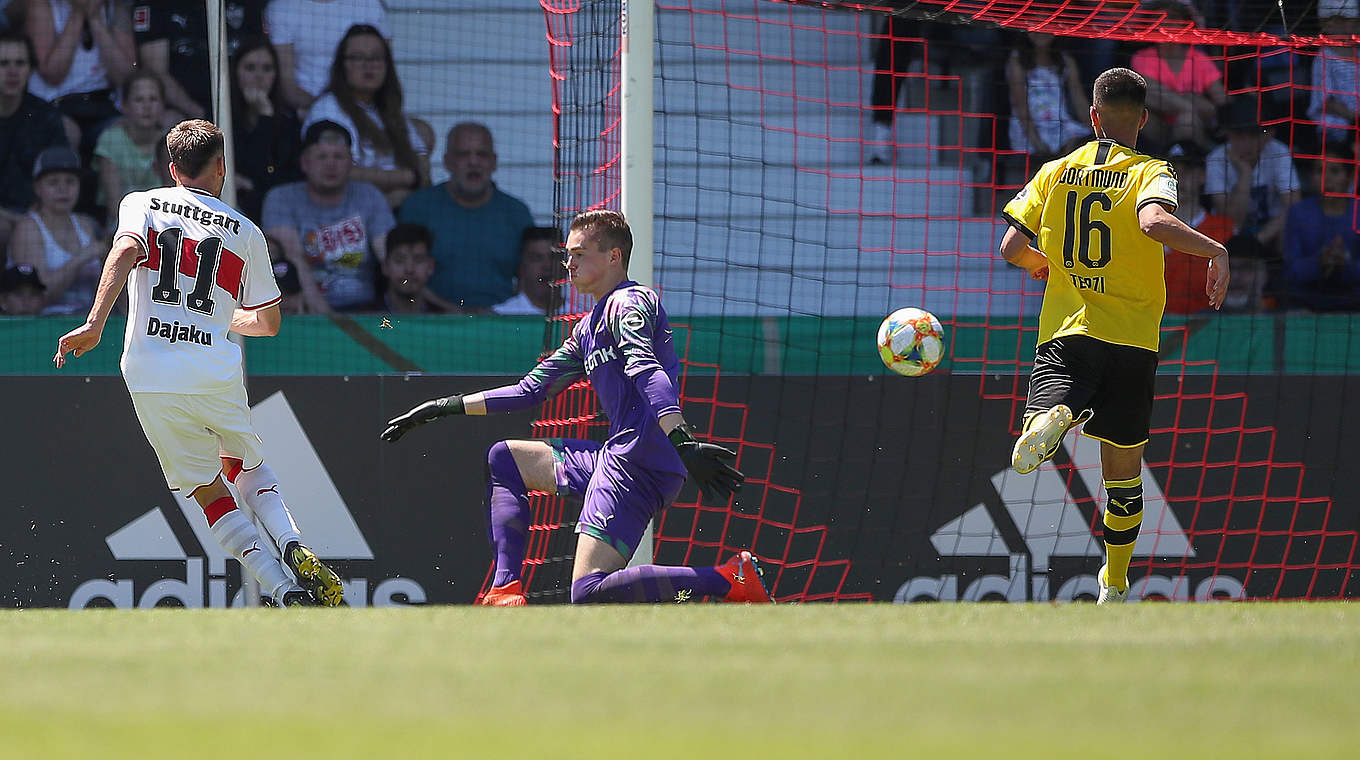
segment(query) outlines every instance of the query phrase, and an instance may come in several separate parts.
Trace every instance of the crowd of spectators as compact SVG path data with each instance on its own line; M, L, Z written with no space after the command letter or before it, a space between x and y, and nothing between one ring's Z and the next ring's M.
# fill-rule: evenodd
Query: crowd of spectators
M170 110L170 122L186 118L208 118L212 113L212 87L209 66L208 19L205 5L200 2L186 2L182 0L136 0L133 7L133 26L138 68L155 73L164 85L166 107ZM224 6L228 55L236 56L244 39L264 36L263 12L269 0L228 0Z
M372 310L439 313L551 313L560 302L559 234L535 225L529 207L494 183L498 160L492 130L474 120L456 124L443 136L407 111L383 0L227 0L226 8L234 169L231 174L238 206L266 230L293 309L306 314ZM1089 89L1094 76L1109 65L1128 65L1148 78L1150 119L1138 147L1172 162L1180 175L1180 218L1226 243L1233 260L1233 287L1226 306L1235 309L1360 309L1355 163L1360 101L1355 35L1360 32L1360 0L1320 0L1307 12L1320 44L1302 54L1292 49L1237 55L1180 41L1081 40L890 16L875 48L866 161L890 165L898 158L894 123L909 75L973 75L990 64L994 78L982 84L1000 126L990 143L1037 164L1088 140ZM87 305L111 213L124 193L166 184L163 132L179 119L215 114L204 6L175 0L10 0L0 21L0 270L19 297L0 301L7 314L22 306L52 313L79 312ZM1165 12L1167 23L1297 33L1243 17L1245 3L1144 0L1144 8ZM1189 314L1208 308L1197 261L1167 251L1168 311ZM440 139L447 181L432 185L430 164Z
M406 112L383 0L227 0L225 14L230 91L222 106L231 110L234 165L230 177L239 207L265 230L289 313L375 312L544 314L561 302L554 289L562 276L556 229L535 227L528 206L494 184L497 160L491 130L477 122L459 123L446 135L448 182L431 187L430 157L437 137L428 123ZM12 0L0 4L0 300L0 314L78 313L88 308L119 199L127 193L170 184L164 138L166 129L184 118L213 117L217 109L209 68L209 22L204 4L177 0Z
M1165 41L1140 49L1131 56L1130 67L1144 76L1148 84L1148 105L1150 117L1143 134L1147 142L1162 146L1182 140L1191 140L1203 146L1210 145L1217 125L1217 109L1225 105L1226 99L1222 68L1199 47L1180 41ZM1172 1L1159 4L1170 22L1192 22L1196 19L1192 6Z
M971 111L996 114L1007 129L962 138L1022 158L998 184L1017 185L1042 162L1068 153L1091 138L1088 94L1095 76L1112 65L1132 68L1147 79L1149 120L1139 136L1139 150L1171 161L1179 176L1180 218L1225 243L1233 262L1231 286L1224 308L1235 310L1360 310L1360 217L1355 213L1355 166L1360 100L1356 39L1360 32L1360 0L1323 0L1273 17L1248 18L1248 4L1169 0L1141 0L1140 10L1162 13L1170 28L1221 28L1316 37L1312 48L1203 46L1181 37L1146 43L1059 37L905 18L905 12L888 18L872 52L875 70L864 156L866 164L892 163L898 141L891 130L905 79L924 76L925 102L907 100L908 111L929 106L930 88L946 73L955 73L984 95ZM1167 250L1168 312L1192 314L1208 309L1203 262ZM1006 82L1003 97L987 79Z
M498 188L492 179L498 160L490 130L478 123L458 123L449 132L443 161L450 176L446 182L413 193L400 208L398 220L422 225L432 230L436 270L429 284L434 292L462 310L486 310L511 297L520 256L520 243L524 230L532 226L532 217L525 203Z
M389 44L372 25L355 25L348 30L337 48L327 88L311 105L303 128L322 121L336 122L348 131L353 145L354 179L376 185L384 194L390 206L397 207L413 190L430 185L429 156L433 135L428 126L408 117L403 110L403 98Z

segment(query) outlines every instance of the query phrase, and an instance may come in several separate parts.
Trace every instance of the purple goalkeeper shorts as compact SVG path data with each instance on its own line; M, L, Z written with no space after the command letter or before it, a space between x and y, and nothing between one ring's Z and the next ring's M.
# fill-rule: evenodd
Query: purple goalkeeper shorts
M601 443L586 440L553 438L545 440L553 449L555 474L559 497L573 492L585 498L575 532L601 540L613 547L626 559L631 558L653 516L675 499L686 479L683 475L646 469L631 465L604 449Z

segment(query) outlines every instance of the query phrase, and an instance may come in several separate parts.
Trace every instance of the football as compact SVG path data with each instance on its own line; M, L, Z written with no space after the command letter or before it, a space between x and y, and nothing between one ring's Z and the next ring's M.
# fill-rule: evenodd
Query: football
M942 325L934 315L921 309L908 307L897 310L884 319L878 330L877 337L878 351L885 365L894 372L906 376L918 376L926 374L938 366L944 355L944 339Z

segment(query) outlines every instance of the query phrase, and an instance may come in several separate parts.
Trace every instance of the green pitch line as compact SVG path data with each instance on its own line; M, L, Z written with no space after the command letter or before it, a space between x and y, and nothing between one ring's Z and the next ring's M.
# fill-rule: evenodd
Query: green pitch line
M1353 756L1360 702L1360 608L1345 604L1148 604L1098 610L1092 605L892 605L739 607L709 605L489 610L465 607L391 609L113 612L15 611L0 613L0 756L19 758L290 758L726 758L1316 758Z

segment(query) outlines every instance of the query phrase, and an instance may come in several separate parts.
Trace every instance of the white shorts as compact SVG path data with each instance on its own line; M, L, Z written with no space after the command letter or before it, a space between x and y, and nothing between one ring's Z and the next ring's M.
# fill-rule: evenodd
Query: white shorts
M263 443L254 431L244 387L217 394L131 393L134 409L146 436L156 453L170 489L189 493L216 480L222 469L221 456L229 456L242 460L245 469L257 468L263 461Z

